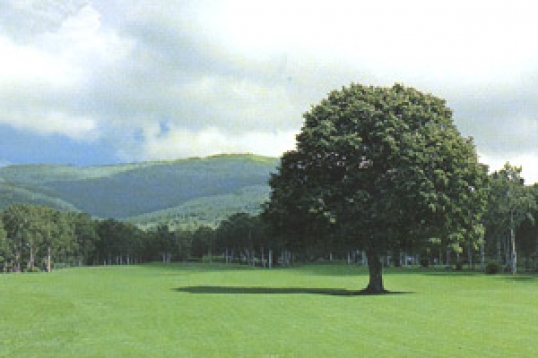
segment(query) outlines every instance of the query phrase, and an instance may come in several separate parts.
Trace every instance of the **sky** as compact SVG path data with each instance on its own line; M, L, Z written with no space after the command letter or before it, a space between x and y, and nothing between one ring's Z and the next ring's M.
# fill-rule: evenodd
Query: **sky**
M251 153L278 157L295 146L295 137L303 123L303 114L334 90L353 83L386 87L398 82L445 99L454 113L454 121L463 136L473 137L481 160L495 171L507 162L521 166L527 183L538 182L538 44L535 39L538 34L538 4L534 1L437 1L339 0L325 1L263 0L257 1L177 0L0 0L0 165L35 163L66 163L78 165L97 165L182 158L227 153Z

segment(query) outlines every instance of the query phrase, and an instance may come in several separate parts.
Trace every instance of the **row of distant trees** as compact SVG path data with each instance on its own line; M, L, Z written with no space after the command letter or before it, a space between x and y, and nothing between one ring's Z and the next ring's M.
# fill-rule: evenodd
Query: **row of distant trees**
M447 265L461 263L468 264L472 269L476 266L484 268L487 263L495 262L507 271L516 272L518 266L529 270L538 271L538 184L526 185L521 175L522 168L511 165L507 163L504 168L489 175L488 186L487 208L483 217L483 233L480 239L474 242L469 240L462 245L455 245L445 242L441 239L431 239L428 247L423 251L432 262Z
M259 217L241 213L233 215L223 222L216 228L205 226L189 229L172 230L168 225L161 225L149 230L144 230L131 223L110 219L98 220L85 213L63 212L47 207L24 204L15 204L1 212L0 229L0 270L4 272L19 272L52 271L54 267L89 265L124 265L155 261L161 261L165 263L192 260L201 260L244 263L270 266L271 245Z
M240 263L270 267L277 264L287 265L292 260L309 261L323 259L344 259L355 262L365 262L364 255L354 247L321 231L317 234L314 229L308 237L301 240L276 235L263 217L242 213L234 214L215 227L203 226L193 229L172 229L164 224L149 230L143 230L133 224L112 219L96 220L86 213L62 212L46 207L23 204L15 204L2 212L0 224L0 269L5 272L15 272L45 270L50 271L55 267L66 265L121 265L155 261L166 263L199 260ZM427 245L416 248L402 247L387 253L385 264L406 265L411 258L413 263L418 263L418 256L434 264L453 265L464 262L471 267L480 266L493 261L509 269L518 265L529 270L538 270L538 185L526 186L521 176L521 168L508 165L489 176L489 193L487 210L484 219L484 234L482 240L456 245L437 239L431 239Z

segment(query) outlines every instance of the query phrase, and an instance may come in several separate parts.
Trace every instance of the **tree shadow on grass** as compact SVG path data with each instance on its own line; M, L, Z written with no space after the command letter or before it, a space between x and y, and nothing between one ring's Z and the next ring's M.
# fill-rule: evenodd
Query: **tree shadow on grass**
M235 294L239 295L244 294L260 294L264 295L277 294L309 294L335 296L363 296L405 294L410 292L385 291L380 293L376 292L371 292L367 290L352 290L329 288L315 288L293 287L254 287L232 286L188 286L174 289L175 291L193 294Z
M503 280L511 282L518 282L525 283L534 281L538 279L538 276L526 274L518 275L505 274L501 276L500 276Z

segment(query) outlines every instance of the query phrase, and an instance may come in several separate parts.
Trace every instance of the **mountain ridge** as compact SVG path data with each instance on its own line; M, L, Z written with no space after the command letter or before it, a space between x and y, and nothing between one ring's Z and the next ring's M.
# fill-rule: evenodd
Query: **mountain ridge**
M165 161L143 162L101 166L78 166L57 164L13 165L0 167L0 210L16 202L24 202L34 204L51 206L57 209L83 211L99 218L111 218L136 222L137 217L146 225L168 220L180 226L179 219L188 211L191 223L197 223L196 216L202 216L201 212L213 212L200 222L211 224L222 219L224 214L236 210L243 209L253 212L259 211L259 205L267 199L269 191L268 181L270 174L276 171L279 159L251 154L220 154L202 158L197 157ZM158 213L166 213L166 218L160 217ZM177 214L176 218L170 217L171 213ZM241 201L246 205L239 205Z

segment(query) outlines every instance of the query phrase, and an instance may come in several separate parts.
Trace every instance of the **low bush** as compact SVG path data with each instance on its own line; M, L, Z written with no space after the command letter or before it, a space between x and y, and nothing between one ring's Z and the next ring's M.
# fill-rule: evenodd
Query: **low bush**
M425 268L429 267L430 262L428 258L427 257L424 257L420 258L420 265Z
M501 265L495 262L491 262L487 264L485 270L486 274L496 274L500 272L501 272Z

